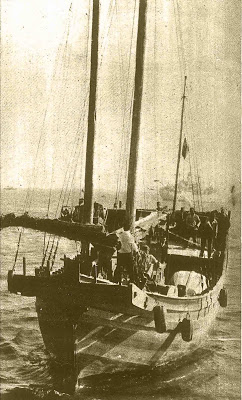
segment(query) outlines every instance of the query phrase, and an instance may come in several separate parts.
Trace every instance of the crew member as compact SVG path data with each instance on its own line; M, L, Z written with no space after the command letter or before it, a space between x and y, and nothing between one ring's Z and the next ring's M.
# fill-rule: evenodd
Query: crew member
M66 207L62 207L61 213L61 217L63 220L67 220L69 215L69 212L67 208Z
M228 217L225 212L224 208L222 206L218 219L218 231L217 238L218 246L218 250L222 251L225 249L226 245L226 239L230 225L230 222Z
M79 205L75 207L73 214L73 221L76 222L83 223L84 215L84 199L82 198L80 199L79 200Z
M191 236L194 243L195 241L196 243L197 232L199 227L201 223L199 216L195 213L194 208L190 208L190 212L188 214L186 218L186 227L187 239L190 240Z
M155 283L160 284L164 284L165 280L164 273L164 265L166 264L161 264L150 252L149 246L145 245L141 245L140 251L137 255L136 266L136 284L141 288L143 288L147 282L154 285Z
M158 222L157 227L156 225L157 231L157 237L158 243L162 243L165 233L165 221L161 219L159 219Z
M94 224L103 224L105 217L104 213L104 209L102 205L96 202L94 202L94 206L93 221Z
M204 251L207 244L208 254L208 258L212 257L211 256L212 250L212 245L213 241L214 233L213 227L209 219L210 218L206 216L203 222L200 227L201 243L201 250L200 257L203 257L204 255Z
M140 265L143 273L144 273L150 278L152 278L153 277L154 269L156 270L158 266L158 262L156 258L151 254L150 255L150 250L149 246L145 245L144 244L141 248L140 255Z
M176 212L175 214L175 218L176 228L178 235L184 237L186 221L186 216L185 212L184 207L181 207L181 210Z
M133 282L134 280L134 267L133 258L134 254L138 252L138 248L127 224L125 224L124 229L119 235L119 243L120 243L117 255L117 265L116 269L114 273L114 278L115 282L117 282L121 283L121 272L122 268L126 269L129 275L130 281Z

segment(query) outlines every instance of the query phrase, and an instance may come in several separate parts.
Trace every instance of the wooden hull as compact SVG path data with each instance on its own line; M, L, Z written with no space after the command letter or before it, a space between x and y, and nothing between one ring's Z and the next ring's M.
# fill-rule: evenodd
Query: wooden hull
M75 266L76 260L68 260L69 274L42 276L21 276L9 271L8 283L10 292L17 293L27 296L36 296L36 307L40 327L45 345L49 353L71 378L71 382L75 382L77 377L79 384L88 377L139 368L144 369L158 367L179 359L189 352L196 349L214 320L221 303L220 293L223 288L227 265L228 255L225 249L216 268L216 263L210 264L214 278L218 281L213 288L201 295L196 295L189 297L175 297L141 290L135 284L125 285L119 285L103 279L95 279L89 276L80 274L76 276L72 274L72 266ZM186 270L197 267L200 271L202 258L175 254L169 259L174 261L173 270L176 270L175 259L179 268L181 258ZM156 309L161 311L162 323L157 325ZM184 322L189 321L189 329L193 331L193 335L184 331Z
M140 326L134 327L131 318L125 314L109 316L109 320L96 310L91 310L82 316L79 322L79 328L77 332L77 341L76 346L78 379L80 384L82 379L92 375L122 371L133 369L137 367L148 367L152 368L161 366L170 362L175 361L180 357L193 350L198 346L215 317L219 307L218 302L213 304L209 310L203 310L198 320L193 320L193 324L194 330L192 342L186 342L182 339L180 330L179 323L186 314L182 313L170 316L169 313L169 325L174 329L168 329L167 332L161 333L156 332L154 328L149 330L147 327L152 327L153 323L140 321ZM140 317L137 316L136 324ZM85 330L80 330L83 325Z
M144 369L158 367L177 360L197 348L214 320L219 309L219 295L223 285L223 275L212 291L200 296L196 296L189 298L174 298L153 293L151 300L164 309L166 328L166 332L158 333L155 328L154 315L153 310L145 310L133 305L126 307L127 311L117 312L118 308L111 311L102 307L97 302L96 307L91 306L87 309L81 308L71 319L68 310L60 306L59 310L49 306L49 302L40 301L42 310L37 308L40 326L45 344L47 349L56 360L66 366L73 363L78 384L81 385L82 381L94 376L132 370L138 368ZM182 337L182 321L189 317L193 327L193 336L191 341L185 341ZM134 284L133 291L137 289Z

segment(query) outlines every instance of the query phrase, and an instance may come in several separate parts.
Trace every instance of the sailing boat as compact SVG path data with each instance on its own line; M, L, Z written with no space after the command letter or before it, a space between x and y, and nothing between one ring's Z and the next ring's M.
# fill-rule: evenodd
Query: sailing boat
M202 258L199 246L195 243L188 247L188 240L183 238L173 225L170 216L159 212L149 213L145 218L135 221L135 200L140 131L140 121L143 81L147 0L140 0L139 5L136 58L135 84L126 207L123 224L129 237L135 236L144 249L136 252L136 260L132 260L132 276L127 266L121 265L118 279L115 279L115 271L119 268L116 241L119 230L106 237L105 241L96 241L86 236L82 242L82 252L73 258L63 256L63 267L52 273L49 264L36 269L35 276L26 275L26 266L24 262L24 274L20 275L11 270L8 275L8 287L10 292L36 297L36 306L41 332L47 349L52 356L75 380L79 383L90 376L100 374L133 369L139 367L155 367L176 359L192 349L200 340L214 318L220 306L225 307L228 302L224 282L228 259L227 242L227 228L219 242L219 247L210 256L206 250ZM93 6L92 46L88 138L85 189L85 223L91 226L93 211L93 154L95 134L95 79L97 67L99 1L94 0ZM147 261L152 263L147 248L148 243L153 254L153 268L147 268ZM182 138L182 123L181 128L177 172L178 177ZM174 215L176 211L177 178L173 208ZM207 221L208 213L204 212L199 214L201 220ZM186 81L185 79L182 115L183 120ZM149 230L155 225L155 232ZM228 221L228 217L224 215L224 220Z

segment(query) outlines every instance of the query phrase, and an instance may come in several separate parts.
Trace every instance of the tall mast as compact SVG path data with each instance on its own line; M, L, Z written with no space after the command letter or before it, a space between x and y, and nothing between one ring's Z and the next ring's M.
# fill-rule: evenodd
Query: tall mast
M132 121L132 128L129 163L127 192L126 209L126 221L130 229L133 229L135 218L135 198L137 182L137 171L138 155L140 132L140 123L141 109L143 86L144 58L146 25L146 16L147 0L140 0L139 5L138 30L137 34L136 55L135 83L134 94Z
M97 80L98 56L98 46L99 24L99 0L93 0L92 25L91 59L90 78L89 104L88 119L87 145L86 152L85 180L84 207L84 223L93 223L93 187L94 153L95 127L96 96Z
M181 119L180 134L179 147L178 152L178 156L176 173L175 190L173 204L173 212L175 211L176 205L177 195L177 191L179 172L179 168L181 155L182 145L183 124L184 118L184 114L185 98L186 84L187 76L185 76L184 84L184 88L182 100L182 108Z

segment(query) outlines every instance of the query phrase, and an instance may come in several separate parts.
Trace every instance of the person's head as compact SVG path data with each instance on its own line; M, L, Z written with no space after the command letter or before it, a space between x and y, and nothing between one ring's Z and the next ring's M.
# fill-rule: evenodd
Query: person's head
M123 226L124 231L129 231L130 230L130 226L128 222L126 221L124 224L124 228Z
M194 215L195 211L194 212L194 208L191 207L190 210L190 214L193 215Z
M145 245L142 245L141 248L141 250L145 252L147 254L149 254L149 246Z
M221 207L221 214L224 215L225 215L225 211L224 207Z
M184 212L184 207L181 207L181 212Z
M213 210L210 214L210 216L209 216L211 221L213 221L215 218L215 214Z

